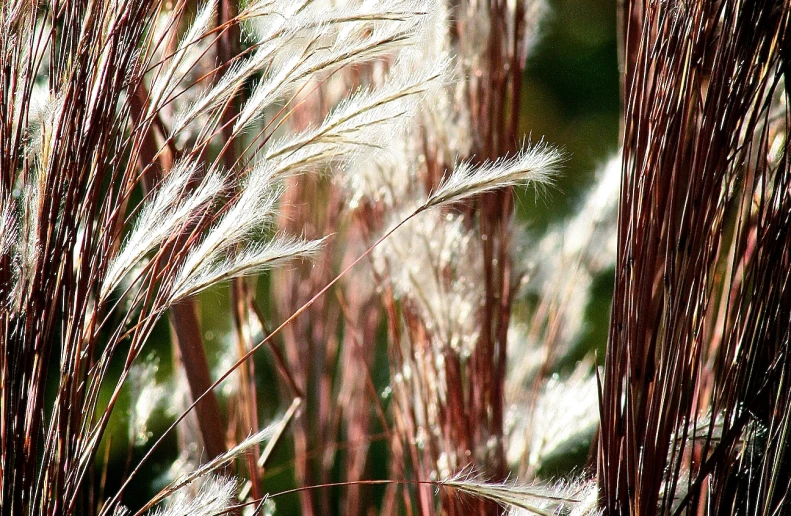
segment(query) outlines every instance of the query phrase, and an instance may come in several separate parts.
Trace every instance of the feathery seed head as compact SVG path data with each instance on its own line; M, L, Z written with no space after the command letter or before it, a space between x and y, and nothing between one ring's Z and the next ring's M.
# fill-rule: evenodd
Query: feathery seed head
M551 183L554 174L562 161L562 153L544 143L540 143L536 146L524 148L511 158L504 158L474 166L469 162L458 163L425 202L424 207L429 208L458 202L476 195L504 187L530 183L539 185Z
M196 492L185 492L176 494L166 507L154 511L150 516L213 516L224 513L235 503L239 486L237 480L218 476L209 476L198 482L199 486Z

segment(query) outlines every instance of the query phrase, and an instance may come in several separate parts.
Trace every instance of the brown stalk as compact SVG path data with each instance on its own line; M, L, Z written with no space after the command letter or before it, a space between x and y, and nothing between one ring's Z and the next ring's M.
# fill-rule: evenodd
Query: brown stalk
M331 445L337 428L335 399L332 382L339 350L338 329L340 322L340 308L322 299L309 309L310 316L299 320L284 330L283 337L287 360L297 385L306 395L305 404L294 425L295 455L303 458L297 461L295 470L298 486L328 482L334 455ZM289 179L280 214L280 226L287 231L296 231L306 227L306 237L311 238L330 233L338 225L341 202L339 193L314 176ZM292 271L278 271L274 276L277 312L284 315L293 313L306 303L311 294L330 281L334 274L335 263L335 245L328 245L315 265L301 267ZM307 515L329 513L331 509L329 491L300 493L302 513ZM311 452L318 455L318 460L309 460ZM317 203L326 203L323 210L317 209Z
M197 313L197 307L194 299L187 299L173 305L170 310L170 319L179 352L179 356L190 388L190 393L193 400L208 389L212 382ZM226 451L224 426L216 397L212 393L196 405L196 415L208 458L215 458ZM138 159L143 170L151 164L155 165L143 179L144 188L146 192L159 182L172 165L174 157L168 151L159 152L154 129L149 129L141 139L142 143ZM141 124L148 95L142 82L138 87L135 95L130 96L131 117L135 125Z
M219 6L217 26L222 29L217 44L217 53L220 66L229 69L231 63L238 59L241 53L240 44L240 27L236 20L239 13L239 6L237 0L221 0ZM239 428L242 435L259 430L257 407L257 398L255 384L255 367L253 361L249 361L241 368L237 395ZM244 278L233 278L231 282L231 300L238 355L243 356L252 346L251 337L245 330L250 327L248 315L251 311L249 302L248 287ZM221 118L221 134L225 143L221 152L227 170L231 171L236 170L236 164L239 159L238 145L233 136L232 124L238 115L241 98L235 94L227 104ZM257 499L261 497L259 481L258 451L256 448L247 458L247 467L251 482L253 497Z
M351 283L346 300L339 292L337 297L344 319L344 337L341 348L341 384L335 397L337 415L342 421L348 440L364 443L368 440L372 425L370 413L372 405L389 440L390 432L384 410L379 401L379 397L371 375L375 350L380 308L371 293L360 292L357 286L364 278L357 278L357 283L350 277ZM346 463L346 481L352 482L365 479L369 450L367 446L359 446L348 450L344 459ZM366 505L365 492L360 485L353 485L345 491L342 506L347 515L365 514Z
M479 336L469 359L462 359L451 349L439 350L444 359L442 390L447 400L443 403L430 399L434 395L431 386L440 376L433 363L433 348L441 345L416 308L407 301L396 301L383 296L387 314L391 355L391 377L408 365L416 378L394 390L396 429L402 440L391 447L398 472L407 467L416 479L424 479L435 468L441 452L452 459L454 468L462 469L471 466L491 480L503 480L507 475L503 431L507 336L515 279L511 263L510 242L513 195L509 190L487 194L461 209L469 228L477 228L481 242L483 302L478 314ZM512 153L521 139L518 130L522 72L525 62L525 13L530 10L523 1L517 1L513 11L503 2L494 2L479 8L488 10L489 29L482 69L465 70L465 100L471 115L470 123L476 130L470 154L477 163ZM448 514L500 514L503 509L493 503L443 491L440 498L441 512ZM423 130L422 139L425 168L421 180L427 191L436 187L449 163L443 163L429 130ZM417 421L430 421L424 409L430 404L438 405L441 438L428 438L421 451L414 446L414 437L420 429ZM461 21L448 28L454 45L476 36L467 33L467 26ZM418 490L418 510L423 514L432 514L434 509L424 491ZM464 1L452 3L454 13L477 8ZM425 397L423 408L411 407L410 395ZM403 322L407 330L402 338L398 327Z

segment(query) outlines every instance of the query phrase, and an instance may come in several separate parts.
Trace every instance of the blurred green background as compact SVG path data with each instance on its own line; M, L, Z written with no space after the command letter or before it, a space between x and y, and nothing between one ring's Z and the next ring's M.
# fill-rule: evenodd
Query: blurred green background
M518 215L532 234L539 236L549 224L561 221L573 214L596 177L596 173L618 150L620 105L619 80L617 65L616 0L554 0L541 26L541 37L533 55L528 59L522 102L523 131L535 140L542 137L565 151L567 160L554 187L538 197L532 192L524 192L517 206ZM577 360L594 350L602 358L607 338L613 281L613 271L607 270L594 279L589 303L585 313L585 328L580 341L572 354ZM545 460L539 473L545 479L561 477L573 472L579 472L587 462L590 443L582 442Z
M520 204L520 214L528 222L541 228L547 223L570 215L594 178L595 171L617 150L620 102L617 65L616 30L616 0L555 0L549 2L550 8L541 25L541 36L532 56L528 58L522 102L522 128L534 141L542 137L565 151L568 159L554 188L536 204L533 197L526 197Z
M522 98L521 128L534 142L542 138L565 151L567 161L554 187L537 197L533 191L520 192L517 203L518 216L531 235L539 236L549 224L560 221L572 214L595 177L596 172L618 148L619 98L616 46L616 0L555 0L549 2L549 9L540 27L540 37L527 64ZM606 338L612 287L612 274L608 271L594 282L593 297L586 313L586 333L581 344L582 349L603 349ZM215 362L219 359L220 336L230 333L230 322L221 308L229 302L227 286L209 291L200 298L208 357ZM168 451L176 448L173 438L145 467L124 498L124 503L133 509L162 487L162 476L176 456ZM113 493L128 462L126 443L127 432L125 416L129 408L129 397L125 396L119 405L108 432L113 435L107 491ZM263 403L261 421L265 422L277 412L276 374L268 353L259 353L255 359ZM294 487L291 466L291 443L285 440L278 447L266 486L268 492L277 492ZM165 381L171 374L168 322L164 318L152 338L152 345L147 349L159 357L160 368L158 378ZM564 474L583 465L588 449L583 445L556 462L545 474L551 476ZM277 515L298 514L299 507L296 495L277 498ZM172 417L159 413L148 429L158 436L172 421ZM386 476L385 460L372 460L371 475ZM373 456L387 454L385 443L375 443L371 449ZM143 449L136 449L130 460L133 465L142 457ZM386 376L386 363L381 360L382 374Z

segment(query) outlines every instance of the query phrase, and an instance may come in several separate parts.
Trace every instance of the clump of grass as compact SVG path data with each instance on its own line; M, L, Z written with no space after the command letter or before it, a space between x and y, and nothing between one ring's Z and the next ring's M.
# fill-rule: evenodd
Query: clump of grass
M791 177L788 168L789 5L769 1L626 2L621 13L624 111L623 146L575 217L529 242L513 218L514 186L550 186L564 155L545 143L527 144L519 125L522 73L545 6L541 1L494 2L261 0L37 2L10 0L0 6L0 509L1 514L204 514L272 510L272 499L298 492L302 514L502 514L778 514L788 506L791 307ZM577 346L594 277L614 264L615 289L606 356L583 359ZM201 297L228 283L222 369L214 373L200 315ZM177 433L179 459L150 500L130 500L129 493ZM590 447L589 467L563 483L540 477L553 452L582 445ZM113 432L127 391L134 405L124 469L108 481ZM177 381L161 384L147 352L167 315ZM272 493L267 474L280 442L292 445L295 489ZM150 413L166 399L169 425L163 432L148 426ZM253 357L265 348L274 374L257 370ZM175 385L185 399L168 399L165 385Z
M117 514L125 491L176 425L195 409L205 462L161 491L138 514L205 478L193 495L177 499L163 513L215 514L248 497L264 500L261 472L277 440L312 387L305 381L301 386L273 341L382 241L425 211L446 209L481 193L529 181L547 181L558 156L545 146L522 150L511 159L455 167L426 198L338 273L326 277L266 338L254 343L249 319L256 317L263 330L267 325L244 278L287 262L312 257L331 242L330 231L304 239L305 227L282 233L273 229L281 197L295 177L365 160L411 117L432 88L449 83L445 58L422 64L408 53L427 38L437 14L430 2L412 0L329 8L318 2L253 1L242 7L228 0L202 2L194 16L188 2L165 3L154 0L30 4L20 0L0 6L0 52L3 56L0 122L0 236L0 324L2 328L1 503L4 514ZM168 313L192 401L171 427L154 441L115 493L103 493L104 482L94 482L100 448L123 389L160 319ZM238 340L238 361L216 381L211 379L194 295L227 279L233 281L233 317ZM344 87L320 123L289 133L285 124L303 111L301 96L319 83L330 82L346 66L395 60L392 70L356 93ZM253 368L246 361L265 344L275 355L294 402L274 434L259 429ZM226 425L213 389L239 368L234 426ZM245 462L248 484L238 493L238 482L208 476L213 473L228 474L237 462ZM238 38L242 29L252 40L243 49ZM263 437L272 439L263 451L258 448ZM251 82L249 101L240 102Z
M598 453L598 479L602 506L613 514L748 513L782 513L787 503L786 445L788 344L791 330L788 307L788 104L787 91L788 6L769 2L648 2L628 2L623 11L624 142L615 291L601 396L601 423ZM766 448L753 440L756 423L773 429Z

